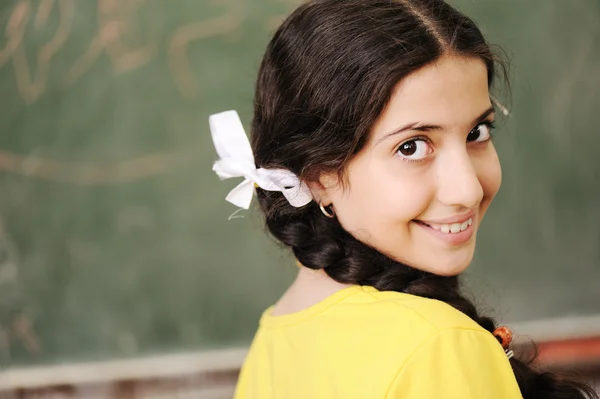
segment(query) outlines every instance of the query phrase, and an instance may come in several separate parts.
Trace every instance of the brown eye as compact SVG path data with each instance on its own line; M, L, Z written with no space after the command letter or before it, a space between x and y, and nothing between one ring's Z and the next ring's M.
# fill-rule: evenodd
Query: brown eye
M400 146L399 151L403 154L401 155L410 156L416 153L417 149L417 145L415 141L411 141L405 143Z
M468 134L467 138L467 142L484 142L488 141L491 137L491 132L494 126L491 122L485 122L478 125Z
M431 147L425 140L421 139L412 139L400 144L396 152L400 156L408 160L413 160L415 161L423 159L429 155L432 151Z

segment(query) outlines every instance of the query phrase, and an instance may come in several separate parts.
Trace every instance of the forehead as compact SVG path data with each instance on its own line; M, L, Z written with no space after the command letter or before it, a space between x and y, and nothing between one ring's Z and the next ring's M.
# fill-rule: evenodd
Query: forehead
M407 123L421 122L427 124L439 125L448 128L462 126L472 123L473 119L490 107L487 68L482 60L475 58L453 57L448 56L422 68L403 79L395 88L388 104L378 119L373 129L373 135L376 136L388 133Z

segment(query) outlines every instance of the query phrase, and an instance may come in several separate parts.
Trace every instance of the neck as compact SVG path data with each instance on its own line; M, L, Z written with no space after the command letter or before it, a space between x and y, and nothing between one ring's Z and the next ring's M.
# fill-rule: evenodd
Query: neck
M345 288L352 286L352 284L343 284L334 280L326 274L324 270L314 270L301 266L295 280L274 307L272 314L275 316L297 312L319 303L331 295Z

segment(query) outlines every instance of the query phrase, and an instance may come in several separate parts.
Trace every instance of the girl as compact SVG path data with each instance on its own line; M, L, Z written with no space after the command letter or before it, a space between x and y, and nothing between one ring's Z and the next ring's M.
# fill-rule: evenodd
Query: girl
M293 251L300 267L296 280L276 304L265 311L240 376L236 392L236 399L405 398L573 398L596 397L589 387L534 370L514 357L509 347L511 332L478 313L473 304L460 293L457 276L469 266L474 252L478 228L501 183L501 170L491 137L496 112L489 91L502 67L474 22L441 0L318 0L302 5L281 25L268 46L258 76L250 148L236 112L230 111L209 118L214 142L221 159L213 167L221 178L243 176L247 179L229 194L228 201L247 209L255 189L270 233Z

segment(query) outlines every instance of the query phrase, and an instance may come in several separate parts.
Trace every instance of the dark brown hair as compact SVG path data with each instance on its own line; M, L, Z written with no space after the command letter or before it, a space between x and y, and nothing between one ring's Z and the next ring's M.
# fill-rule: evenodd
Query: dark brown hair
M342 176L346 165L363 147L372 126L385 107L396 84L409 74L437 60L445 54L479 58L487 65L489 87L493 88L495 78L499 75L506 80L505 68L474 22L442 0L316 0L302 5L286 19L269 43L261 65L257 82L251 140L257 167L287 169L306 180L316 179L321 172L336 172ZM460 292L458 276L444 277L417 270L392 259L356 239L341 227L337 220L324 217L315 201L301 208L292 207L280 193L257 189L260 206L266 216L266 225L271 234L291 249L300 262L311 269L322 269L335 281L372 286L380 290L397 291L443 301L469 316L490 333L496 328L494 320L479 314L474 305ZM597 398L592 389L583 384L536 371L526 362L513 358L510 362L524 398Z

